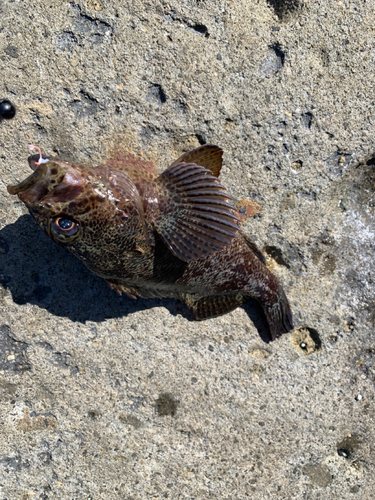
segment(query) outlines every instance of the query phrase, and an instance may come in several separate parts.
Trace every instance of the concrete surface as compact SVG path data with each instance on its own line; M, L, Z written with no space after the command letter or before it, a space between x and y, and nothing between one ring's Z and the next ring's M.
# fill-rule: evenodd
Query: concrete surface
M8 499L190 499L369 499L375 496L374 367L374 230L375 147L374 136L375 3L371 0L298 0L148 1L90 0L63 2L55 0L2 1L0 5L0 97L12 99L19 112L14 120L0 123L1 158L0 199L0 499ZM28 176L28 143L38 144L45 153L96 165L115 149L126 149L156 162L161 171L184 151L204 143L218 144L226 151L222 179L237 202L246 198L260 205L261 212L247 219L244 228L268 255L268 261L285 286L294 312L296 331L268 345L262 342L245 308L214 320L195 323L183 318L183 308L175 301L121 299L70 255L47 239L5 187Z

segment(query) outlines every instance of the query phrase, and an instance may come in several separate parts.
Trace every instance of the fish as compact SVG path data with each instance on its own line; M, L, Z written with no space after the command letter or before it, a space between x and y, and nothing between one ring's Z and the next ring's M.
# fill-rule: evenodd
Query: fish
M261 304L269 329L270 341L293 329L292 312L286 295L277 277L267 268L264 255L239 226L239 215L219 177L222 165L223 150L216 145L204 145L182 155L159 175L154 164L125 152L117 153L101 165L94 167L42 155L41 150L32 144L29 149L38 149L39 153L29 156L28 162L33 172L23 181L7 188L10 195L17 195L26 206L35 222L54 242L70 251L92 272L105 279L111 288L120 294L124 293L131 298L174 298L185 302L195 320L204 320L228 313L252 299Z

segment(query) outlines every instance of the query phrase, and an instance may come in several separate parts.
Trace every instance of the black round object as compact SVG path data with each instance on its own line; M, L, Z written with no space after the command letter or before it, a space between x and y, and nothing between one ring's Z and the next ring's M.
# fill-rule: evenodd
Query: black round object
M0 118L5 119L13 119L16 113L16 109L14 105L8 100L7 99L4 99L0 100Z

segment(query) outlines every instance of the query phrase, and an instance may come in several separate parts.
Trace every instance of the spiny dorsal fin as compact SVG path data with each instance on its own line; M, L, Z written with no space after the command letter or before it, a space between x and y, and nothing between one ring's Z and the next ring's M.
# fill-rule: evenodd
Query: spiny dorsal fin
M235 208L227 201L231 198L225 193L225 189L217 178L213 176L211 171L195 164L179 163L170 167L160 175L157 181L160 185L159 211L154 221L155 228L172 253L181 260L187 262L204 258L220 250L229 244L241 231L237 224L238 218L235 214Z
M223 150L215 145L204 145L186 153L179 157L171 166L175 166L179 163L194 163L203 167L211 171L215 177L219 177L222 165Z

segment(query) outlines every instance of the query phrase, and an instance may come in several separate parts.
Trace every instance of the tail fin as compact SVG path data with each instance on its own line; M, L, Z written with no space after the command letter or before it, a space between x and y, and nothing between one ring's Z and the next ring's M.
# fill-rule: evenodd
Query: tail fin
M267 304L262 304L270 330L272 341L279 337L283 334L293 330L293 319L291 309L288 300L284 291L280 285L278 292L278 300L271 305Z

